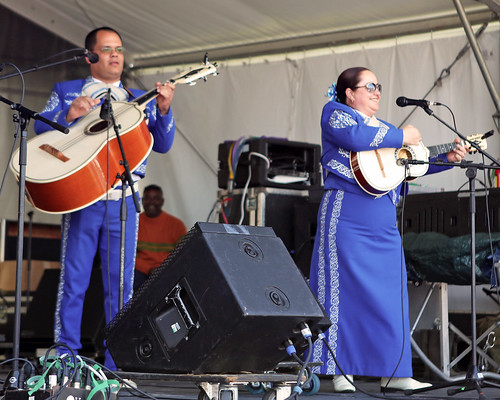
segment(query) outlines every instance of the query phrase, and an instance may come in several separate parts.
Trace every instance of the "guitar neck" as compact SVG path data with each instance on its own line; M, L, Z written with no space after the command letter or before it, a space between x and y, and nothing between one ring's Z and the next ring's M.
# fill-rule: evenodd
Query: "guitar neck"
M134 100L140 107L145 106L148 102L152 100L158 96L158 93L156 88L154 88L138 97Z
M148 102L152 100L158 96L158 93L156 87L138 97L134 100L140 107L145 106ZM170 79L168 82L175 84L177 83L177 79Z
M196 81L202 79L206 81L208 75L217 75L216 64L209 64L208 59L207 53L205 56L204 63L199 67L183 72L168 80L168 82L175 85L185 83L183 84L194 85ZM147 92L136 98L135 101L140 107L145 107L146 104L158 96L158 92L156 88L155 88Z
M434 157L440 154L447 153L452 150L456 148L457 144L456 142L451 142L453 143L439 144L441 145L428 146L429 153L430 157Z

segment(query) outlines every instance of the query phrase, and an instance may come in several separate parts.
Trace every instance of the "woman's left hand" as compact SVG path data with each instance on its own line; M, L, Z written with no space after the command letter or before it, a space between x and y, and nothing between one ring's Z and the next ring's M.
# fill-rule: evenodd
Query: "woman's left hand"
M470 148L462 145L460 139L456 137L455 141L457 144L458 142L457 147L453 150L447 153L447 158L448 162L459 162L463 159L464 159L466 155L470 150Z

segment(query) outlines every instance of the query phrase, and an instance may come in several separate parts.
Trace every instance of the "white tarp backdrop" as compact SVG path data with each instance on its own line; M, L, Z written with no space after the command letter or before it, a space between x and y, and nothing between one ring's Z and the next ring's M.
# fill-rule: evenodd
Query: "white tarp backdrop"
M463 28L437 33L433 33L354 45L282 55L227 61L218 66L220 74L192 87L177 86L173 107L178 130L172 150L167 155L153 154L149 158L147 176L140 184L141 190L146 184L155 183L164 187L166 200L165 209L181 218L189 228L197 221L205 221L217 197L217 156L218 144L226 140L234 140L242 136L272 136L313 143L321 143L319 122L321 110L327 99L325 95L327 88L343 69L353 66L366 66L374 71L383 87L379 117L398 125L412 109L396 107L395 100L399 95L419 99L430 89L442 70L450 65L467 42ZM496 158L500 155L499 136L492 119L495 109L472 52L468 51L453 67L450 75L426 98L448 105L455 114L458 131L466 135L482 133L495 128L495 134L488 141L488 152ZM420 109L407 121L420 129L425 145L452 142L456 135ZM491 22L478 41L496 87L499 87L500 66L499 49L499 25ZM464 170L457 170L419 179L417 183L425 185L425 189L456 190L467 181ZM17 185L10 171L1 199L0 218L17 219ZM12 141L12 112L6 107L0 107L0 120L4 129L1 149L2 165L6 164ZM141 81L149 88L153 88L154 82L166 80L176 74L177 68L137 70ZM31 107L40 109L47 98L53 81L45 81L30 92ZM35 212L34 222L59 222L61 217ZM451 114L443 107L433 107L436 115L452 124ZM479 161L477 156L468 158Z
M394 102L397 97L421 98L433 85L443 69L450 65L467 42L462 29L439 34L429 34L305 53L241 60L227 63L219 67L220 75L191 87L177 86L173 109L179 131L172 150L166 155L153 154L149 159L147 176L142 184L155 182L165 187L167 208L185 220L187 225L206 219L216 198L217 190L216 168L218 144L226 140L234 140L242 136L271 136L312 143L321 143L319 122L322 108L327 100L325 94L328 87L343 69L353 66L366 66L374 71L383 88L380 110L377 115L399 126L412 108L398 108ZM499 137L492 118L495 109L472 52L468 51L453 67L449 76L427 98L446 104L455 114L458 131L466 136L495 129L495 133L488 141L488 152L495 157L499 157ZM420 129L426 146L452 142L457 135L419 108L408 121ZM496 87L499 82L499 26L491 23L479 42ZM423 186L418 190L456 190L467 181L464 170L460 168L440 174L421 178L415 182ZM141 79L149 88L158 80L163 81L174 75L174 71L163 71L159 69L145 71ZM445 108L433 106L436 115L452 125L451 113ZM188 144L194 142L201 156ZM206 158L210 162L212 169L205 163ZM480 161L475 155L468 158ZM480 172L478 178L484 180Z

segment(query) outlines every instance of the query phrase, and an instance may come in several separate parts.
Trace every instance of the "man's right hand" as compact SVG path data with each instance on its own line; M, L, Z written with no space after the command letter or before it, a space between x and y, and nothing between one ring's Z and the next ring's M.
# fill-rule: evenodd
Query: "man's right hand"
M100 99L93 99L87 96L82 96L75 99L72 103L70 107L66 116L66 122L71 123L76 119L81 117L85 115L90 111L97 105L100 103Z

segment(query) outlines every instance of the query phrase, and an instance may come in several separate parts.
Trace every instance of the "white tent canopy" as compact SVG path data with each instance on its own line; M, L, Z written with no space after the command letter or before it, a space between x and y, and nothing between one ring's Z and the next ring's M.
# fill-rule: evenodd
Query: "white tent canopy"
M3 5L77 46L82 46L83 39L90 29L100 26L111 26L121 32L128 51L129 62L137 66L165 65L180 64L197 61L207 50L214 59L220 60L244 56L274 52L280 53L314 47L325 47L421 32L434 31L461 26L453 0L420 0L416 1L394 0L357 0L353 1L335 0L249 0L188 0L145 0L139 1L117 0L3 0ZM492 11L498 12L499 4L496 0L460 0L471 23L480 23L492 18Z

